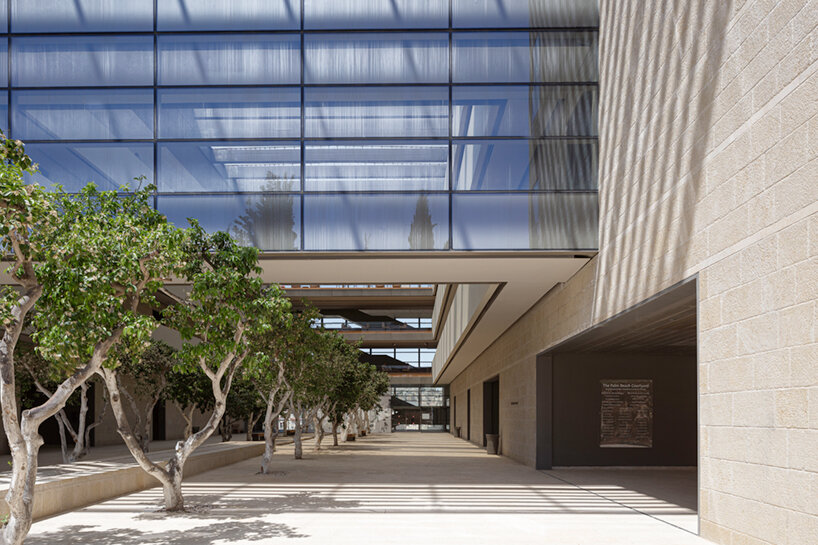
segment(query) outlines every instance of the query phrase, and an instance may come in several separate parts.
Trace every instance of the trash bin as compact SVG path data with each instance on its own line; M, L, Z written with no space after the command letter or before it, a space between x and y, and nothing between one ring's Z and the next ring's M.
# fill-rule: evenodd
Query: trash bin
M498 452L499 434L486 434L486 450L488 454L492 454L496 455Z

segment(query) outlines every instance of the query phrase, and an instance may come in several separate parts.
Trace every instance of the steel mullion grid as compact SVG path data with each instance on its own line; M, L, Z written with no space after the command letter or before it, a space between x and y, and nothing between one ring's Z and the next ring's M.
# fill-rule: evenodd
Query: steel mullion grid
M305 204L306 198L305 194L306 182L305 133L305 66L305 36L304 32L305 4L305 0L301 0L300 5L300 49L299 53L300 75L300 142L300 196L299 200L300 212L300 248L303 252L306 248L306 240Z
M12 8L12 0L7 0L6 10L7 26L7 30L8 36L6 37L7 51L7 121L7 137L12 139L12 95L11 91L12 79L12 55L11 32Z
M304 215L305 173L305 142L360 141L425 141L448 140L449 179L448 190L434 191L314 191L309 194L324 195L359 194L363 195L444 194L449 195L449 250L453 249L452 241L453 233L452 202L454 194L539 194L562 193L598 193L598 190L500 190L458 191L454 189L452 150L454 140L453 127L453 89L457 87L502 86L559 86L563 87L598 86L598 81L574 82L453 82L453 42L454 32L508 33L519 32L567 33L572 32L599 32L598 27L485 27L453 28L452 0L449 1L449 28L397 29L305 29L304 0L301 0L300 27L298 33L300 40L300 84L282 84L160 85L158 81L158 0L154 0L153 21L153 32L132 31L102 32L12 33L11 0L7 0L8 86L7 100L9 131L11 133L12 104L11 90L108 89L147 89L147 86L89 86L57 88L51 87L12 87L12 56L11 37L66 36L152 35L154 59L153 90L153 139L57 140L31 140L30 143L153 143L154 182L158 183L158 108L158 90L164 88L300 88L301 132L299 136L300 152L301 185L298 193L286 192L276 193L282 195L300 195L301 250L305 250ZM443 87L441 82L405 83L348 83L306 84L305 79L305 35L378 33L385 34L419 34L445 31L448 35L448 96L449 133L447 138L435 137L305 137L305 90L311 88L398 87ZM598 140L598 136L518 136L457 137L457 141L553 140ZM266 30L174 31L162 32L161 35L223 35L296 34L292 29L280 30ZM164 142L194 142L247 141L264 142L293 141L293 138L247 138L198 139L160 139ZM180 197L198 195L254 195L266 192L207 191L203 192L162 192L157 190L157 195Z
M153 183L156 187L154 199L154 209L158 210L159 199L158 196L160 190L158 176L158 169L159 153L158 142L159 130L158 107L158 15L158 0L153 0L153 172Z

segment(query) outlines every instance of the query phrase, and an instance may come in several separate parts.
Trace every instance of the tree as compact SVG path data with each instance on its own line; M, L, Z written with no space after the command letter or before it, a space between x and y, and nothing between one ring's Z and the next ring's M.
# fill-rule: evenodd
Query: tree
M321 368L319 364L321 353L324 348L325 334L324 330L313 326L317 314L309 309L300 315L288 350L284 356L286 360L284 379L291 392L287 404L288 414L295 418L294 449L294 459L301 459L303 455L302 433L305 422L309 422L311 418L309 411L316 408L317 389L315 385L320 383Z
M325 434L324 429L324 421L329 419L333 430L334 443L337 447L337 412L339 404L343 402L346 393L344 389L344 379L347 368L357 360L358 344L350 344L337 332L326 332L326 338L325 349L319 354L320 370L316 377L318 383L314 386L318 397L318 409L315 413L314 422L316 433L314 450L319 452Z
M166 511L176 511L185 509L181 486L185 463L192 453L214 433L225 412L226 402L235 374L251 352L249 340L252 336L272 332L273 324L278 322L269 318L285 311L289 304L277 287L265 288L259 276L258 249L240 246L227 233L219 232L209 235L192 219L191 228L187 230L182 265L176 273L192 285L187 299L165 309L162 315L168 324L179 332L185 342L180 351L176 370L180 372L203 372L208 378L214 402L214 409L202 429L179 441L171 458L163 465L150 460L140 448L132 432L119 395L115 368L104 368L103 375L111 396L112 409L116 417L120 434L139 465L162 483Z
M171 370L168 374L168 380L166 388L166 399L172 402L178 409L185 422L183 437L186 441L193 433L195 411L205 414L212 410L215 402L209 377L199 368L180 367Z
M93 392L94 377L81 384L81 386L68 400L64 408L59 410L54 417L58 427L63 463L73 463L85 457L90 449L90 433L100 425L107 411L108 399L105 395L103 406L92 422L88 423L89 411L89 393ZM16 358L21 371L27 376L17 378L18 383L28 381L33 388L35 396L21 396L20 400L22 409L33 407L41 403L43 396L47 399L54 395L54 391L66 377L62 369L56 368L36 353L32 345L18 344ZM67 406L77 410L76 427L71 421L66 410ZM69 449L68 442L69 434L74 446Z
M252 442L252 430L259 418L263 415L265 407L264 400L258 395L254 384L246 370L242 369L234 378L232 387L227 398L225 413L220 424L220 432L223 441L230 441L232 437L232 426L234 422L244 420L246 425L246 439Z
M119 392L128 403L135 421L133 432L143 452L148 452L152 433L154 408L160 400L168 396L168 380L176 361L176 350L163 341L151 340L146 349L138 350L134 353L121 350L119 354L117 379L119 383ZM130 387L126 388L122 383L122 377L130 378Z
M91 183L77 195L68 195L59 187L49 195L36 184L26 185L22 175L34 172L35 166L25 153L23 143L2 138L0 146L0 252L13 258L7 273L16 286L5 286L0 293L0 320L3 329L0 343L0 399L4 429L9 441L12 460L12 477L6 499L10 509L9 520L2 533L1 543L19 545L31 527L38 452L43 442L38 432L40 424L60 411L74 391L100 370L112 347L122 339L147 337L153 325L153 319L137 312L138 305L170 272L170 263L175 263L173 228L151 205L152 185L134 193L99 192ZM14 352L27 316L37 305L33 341L39 354L67 376L43 403L17 414Z

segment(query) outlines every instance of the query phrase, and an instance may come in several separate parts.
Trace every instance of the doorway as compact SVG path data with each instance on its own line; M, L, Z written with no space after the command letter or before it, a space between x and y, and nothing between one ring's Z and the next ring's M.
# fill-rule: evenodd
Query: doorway
M486 434L499 434L499 376L483 383L483 426L484 430L483 437L483 446L487 446Z

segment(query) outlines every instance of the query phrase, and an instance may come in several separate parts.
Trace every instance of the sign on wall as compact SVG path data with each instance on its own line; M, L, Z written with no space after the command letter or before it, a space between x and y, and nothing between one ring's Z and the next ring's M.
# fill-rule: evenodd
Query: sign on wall
M653 446L653 381L649 379L601 379L601 405L600 448L649 448Z

